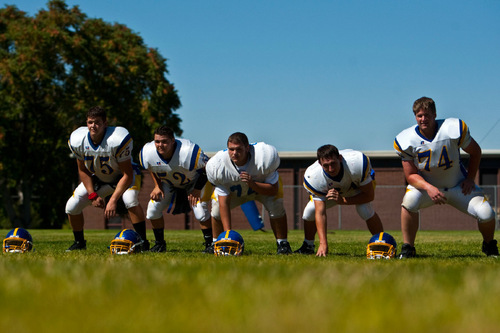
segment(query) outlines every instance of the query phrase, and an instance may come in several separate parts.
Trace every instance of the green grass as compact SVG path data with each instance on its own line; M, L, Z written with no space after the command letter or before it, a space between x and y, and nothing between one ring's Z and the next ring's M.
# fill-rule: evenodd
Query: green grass
M366 245L369 238L367 231L337 231L329 234L330 254L326 259L300 255L277 256L272 232L241 231L246 243L245 256L219 258L201 253L202 234L198 231L166 231L167 254L147 253L129 256L111 256L107 247L117 231L86 231L88 251L69 253L63 252L73 241L69 230L30 230L35 242L36 251L25 254L2 254L0 261L0 331L61 332L100 332L121 330L127 332L359 332L378 331L407 332L497 332L500 325L498 310L500 306L500 259L485 257L480 250L481 238L479 232L419 232L416 245L419 258L410 260L370 261L365 258ZM293 250L300 246L303 236L302 231L291 231L289 237ZM401 232L390 232L400 243ZM9 230L0 230L2 236Z

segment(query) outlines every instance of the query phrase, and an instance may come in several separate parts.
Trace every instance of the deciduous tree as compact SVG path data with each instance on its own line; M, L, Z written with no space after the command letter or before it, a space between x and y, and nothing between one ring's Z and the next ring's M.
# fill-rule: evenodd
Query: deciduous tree
M63 0L52 0L47 3L47 9L41 10L32 17L15 6L6 6L0 10L0 191L5 214L14 226L30 227L35 224L44 227L60 227L65 219L64 209L65 203L77 181L76 162L70 158L67 143L70 134L75 128L85 125L85 113L90 106L101 105L107 109L110 124L124 126L129 130L134 140L135 154L152 136L152 132L157 126L165 124L173 128L177 135L181 135L180 118L174 111L180 107L180 100L173 84L168 81L166 61L156 49L147 47L141 37L122 24L105 22L101 19L89 19L77 6L69 8Z

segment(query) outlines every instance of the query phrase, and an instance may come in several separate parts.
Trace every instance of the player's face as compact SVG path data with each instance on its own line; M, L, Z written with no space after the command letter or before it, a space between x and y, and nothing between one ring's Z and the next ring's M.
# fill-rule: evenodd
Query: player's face
M415 115L416 120L420 130L422 134L428 138L432 138L434 136L436 127L436 115L435 113L428 110L426 110L420 109Z
M339 173L341 169L341 165L342 157L336 158L338 157L333 156L332 158L320 158L319 162L325 172L329 175L333 177L337 176Z
M228 152L231 160L238 166L244 166L247 161L249 149L250 149L249 146L245 146L244 144L228 142Z
M175 139L166 136L155 134L154 137L154 141L156 149L161 156L165 158L170 158L173 154L175 147Z
M105 133L107 122L102 119L98 117L96 118L87 118L87 125L90 135L91 138L94 143L99 143L102 139Z

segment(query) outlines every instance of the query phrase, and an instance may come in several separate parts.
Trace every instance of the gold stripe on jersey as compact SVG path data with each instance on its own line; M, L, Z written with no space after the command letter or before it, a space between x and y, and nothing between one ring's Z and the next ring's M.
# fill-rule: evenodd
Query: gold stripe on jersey
M468 132L468 128L464 121L460 120L459 119L460 131L460 138L459 140L458 145L460 148Z
M120 149L119 149L115 155L117 157L126 149L132 140L132 139L129 135L128 138L125 139L129 139L122 144Z

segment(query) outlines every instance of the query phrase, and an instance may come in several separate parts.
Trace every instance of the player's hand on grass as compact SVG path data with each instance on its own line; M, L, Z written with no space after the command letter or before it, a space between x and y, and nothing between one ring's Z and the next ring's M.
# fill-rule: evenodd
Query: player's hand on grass
M326 257L326 256L328 253L328 245L326 244L322 244L320 243L318 250L316 254L317 257Z

